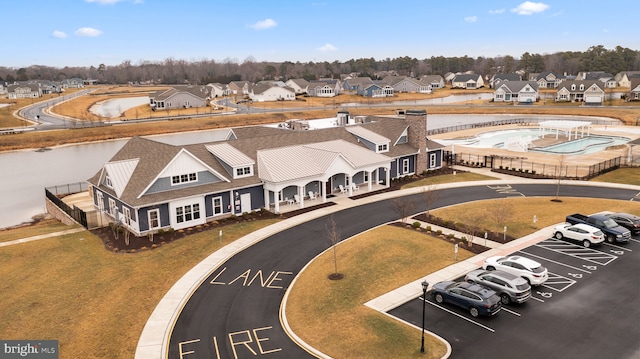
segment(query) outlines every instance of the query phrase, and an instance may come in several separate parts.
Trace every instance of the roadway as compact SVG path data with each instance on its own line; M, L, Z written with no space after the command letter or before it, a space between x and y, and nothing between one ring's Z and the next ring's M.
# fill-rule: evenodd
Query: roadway
M300 346L289 337L282 324L279 313L285 292L294 278L308 262L331 245L325 234L327 216L323 216L276 233L237 253L210 270L187 300L170 330L168 349L168 358L246 358L265 355L271 358L300 358L316 356ZM532 196L555 196L557 186L549 183L545 184L512 183L514 191L503 193L485 185L477 185L443 189L434 208L477 200L499 198L513 195ZM379 225L397 220L399 216L393 209L390 198L345 209L333 215L343 237L347 238ZM638 189L599 187L596 192L592 186L564 184L561 195L575 197L594 197L627 200L633 199L638 193ZM424 211L421 194L407 195L406 199L414 204L417 212Z

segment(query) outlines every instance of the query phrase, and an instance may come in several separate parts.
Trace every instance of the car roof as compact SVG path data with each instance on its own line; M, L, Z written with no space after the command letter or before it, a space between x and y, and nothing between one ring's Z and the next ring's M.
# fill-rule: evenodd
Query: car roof
M519 256L512 256L507 258L509 260L517 262L529 268L535 268L541 266L541 264L531 259Z
M477 283L459 282L458 288L459 287L468 290L481 296L484 298L486 298L490 297L496 293L492 290L487 288Z
M500 270L496 270L492 271L487 271L487 273L489 273L493 275L494 276L499 277L503 279L511 281L512 280L514 280L520 278L520 277L515 275L511 273Z
M614 216L626 218L628 219L637 221L640 220L640 217L637 216L632 214L619 212L620 213L614 213L607 215L610 216Z
M599 231L599 228L583 223L577 223L579 224L575 224L574 227L583 229L592 232Z

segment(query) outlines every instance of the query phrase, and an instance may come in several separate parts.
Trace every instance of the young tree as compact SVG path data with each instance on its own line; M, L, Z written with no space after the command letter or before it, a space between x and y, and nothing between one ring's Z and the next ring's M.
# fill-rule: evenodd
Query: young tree
M422 194L426 207L426 217L429 218L430 216L429 212L432 207L433 207L434 203L440 199L440 192L437 191L437 185L432 185L423 188Z
M410 201L405 198L396 198L392 200L392 206L395 212L400 216L402 223L406 223L406 219L410 213L414 210L414 206Z
M565 155L563 154L559 156L558 165L558 169L556 172L556 182L557 186L555 199L552 201L557 202L562 202L559 198L559 194L561 182L562 178L566 175L565 160Z
M336 280L344 278L344 275L338 272L337 263L337 245L341 239L341 234L333 217L334 216L330 216L326 225L325 226L327 238L329 239L332 244L333 253L334 257L334 273L329 275L329 279Z

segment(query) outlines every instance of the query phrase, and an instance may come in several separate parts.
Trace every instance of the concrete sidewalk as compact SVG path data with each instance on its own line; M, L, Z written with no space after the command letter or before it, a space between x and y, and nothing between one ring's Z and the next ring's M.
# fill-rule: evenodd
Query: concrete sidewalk
M0 242L0 247L2 247L19 244L43 239L48 238L60 236L73 233L81 232L87 230L82 227L80 228L76 228L58 232L50 233L23 238L4 242Z

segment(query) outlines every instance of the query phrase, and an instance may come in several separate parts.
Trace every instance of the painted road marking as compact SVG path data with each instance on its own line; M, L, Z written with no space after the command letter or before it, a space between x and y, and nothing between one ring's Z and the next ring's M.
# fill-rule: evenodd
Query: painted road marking
M469 322L481 327L495 334L495 330L478 322L477 322L459 314L448 309L438 304L432 302L428 300L425 300L425 302L431 304L431 305L441 309L442 310L454 315ZM425 299L421 298L419 299L423 300Z
M589 248L585 248L581 246L554 239L548 239L546 240L535 245L535 246L559 253L583 260L597 264L607 265L618 257L607 253Z
M503 306L502 309L502 310L519 317L521 316L521 314L507 308Z
M526 196L522 193L513 188L512 186L508 185L499 185L497 186L487 186L488 188L496 191L501 194L512 195L520 196L524 197Z
M583 269L572 266L559 262L540 256L520 250L519 252L526 254L528 256L536 257L537 258L560 265L580 271L584 272L588 274L591 274L591 272Z
M604 243L604 245L609 246L621 251L626 251L631 252L634 250L617 245L608 243Z
M540 286L550 289L554 290L558 292L562 292L577 282L575 280L553 273L549 272L549 279L543 284Z

